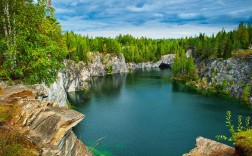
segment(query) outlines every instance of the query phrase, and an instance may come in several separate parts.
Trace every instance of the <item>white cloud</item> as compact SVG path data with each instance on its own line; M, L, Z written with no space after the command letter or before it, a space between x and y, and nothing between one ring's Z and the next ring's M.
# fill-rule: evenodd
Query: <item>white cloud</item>
M193 36L200 32L204 32L207 34L211 34L220 30L224 27L226 29L235 28L241 20L245 22L252 19L252 0L243 0L242 2L235 0L218 0L214 1L210 0L163 0L159 0L155 1L151 0L90 0L53 0L53 4L56 8L56 16L60 21L63 26L64 31L68 30L96 36L104 35L107 36L115 36L121 33L126 34L130 33L136 36L145 36L157 38L178 37L189 35Z
M107 29L101 30L76 31L76 33L78 33L84 35L88 35L94 37L100 36L109 37L115 37L120 34L130 34L134 36L135 37L141 37L143 36L149 38L161 39L164 38L179 38L188 36L193 36L197 35L201 32L204 32L205 34L211 36L214 32L215 34L219 31L222 30L222 27L203 26L187 25L176 25L178 26L170 27L150 27L146 26L135 28L137 27L130 27L116 28L112 30ZM228 31L234 28L235 27L229 26L231 27L224 28Z
M182 13L178 15L180 16L179 17L183 19L188 19L195 18L199 16L199 14L195 13Z
M161 13L155 13L154 16L157 17L163 17L165 16Z
M74 10L62 8L55 8L56 12L56 14L66 14L73 13L76 11Z

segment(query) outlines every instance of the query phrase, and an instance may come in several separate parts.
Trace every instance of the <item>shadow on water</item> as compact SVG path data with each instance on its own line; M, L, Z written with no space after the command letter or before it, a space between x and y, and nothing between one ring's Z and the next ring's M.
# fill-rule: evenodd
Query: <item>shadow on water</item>
M100 99L98 98L104 97L106 98L115 97L119 95L127 77L127 74L113 74L115 75L110 75L102 77L96 77L91 80L89 84L89 88L88 89L84 91L80 91L68 93L68 99L70 103L73 103L79 107L80 106L87 104L89 104L90 100L93 98ZM108 78L109 80L109 81L107 80Z

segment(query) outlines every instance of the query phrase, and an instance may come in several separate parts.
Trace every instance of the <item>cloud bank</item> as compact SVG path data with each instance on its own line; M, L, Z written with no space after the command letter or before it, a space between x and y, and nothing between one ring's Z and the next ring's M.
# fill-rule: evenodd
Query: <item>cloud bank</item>
M174 38L197 35L198 33L203 32L209 35L217 32L223 28L227 30L234 29L241 21L246 22L252 22L252 0L214 0L216 1L208 0L138 0L76 0L53 0L53 6L55 7L56 11L55 15L62 25L64 31L73 31L84 35L114 37L120 34L131 34L136 37L144 36L154 38Z

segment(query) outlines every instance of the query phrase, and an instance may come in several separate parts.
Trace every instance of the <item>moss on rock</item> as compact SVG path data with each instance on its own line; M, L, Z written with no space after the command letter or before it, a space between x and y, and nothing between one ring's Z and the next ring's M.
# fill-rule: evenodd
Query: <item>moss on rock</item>
M236 150L240 155L244 155L248 156L252 155L252 130L246 130L248 131L244 131L237 133L237 135L235 140L235 144Z

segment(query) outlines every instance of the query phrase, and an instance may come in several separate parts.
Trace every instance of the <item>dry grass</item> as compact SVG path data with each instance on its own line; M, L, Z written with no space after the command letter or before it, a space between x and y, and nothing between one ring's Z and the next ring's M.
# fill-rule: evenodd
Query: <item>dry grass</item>
M23 99L30 97L34 96L33 95L33 92L28 90L24 90L24 91L13 94L9 97L8 98L12 99L18 97L22 98Z
M247 59L247 58L251 58L252 56L252 50L250 49L245 49L243 50L236 50L232 51L232 57L237 57Z
M12 108L9 106L4 105L0 105L0 122L5 122L9 119L11 118L12 112Z
M9 128L5 125L0 127L0 155L3 156L34 156L38 154L38 149L37 151L36 146L31 143L23 136L17 132Z
M22 135L9 126L9 123L11 120L16 114L18 110L18 106L16 102L16 100L11 100L9 101L0 101L0 156L29 156L38 155L38 150L35 145L34 145L28 141L29 140ZM12 96L30 97L31 93L31 92L22 92Z

